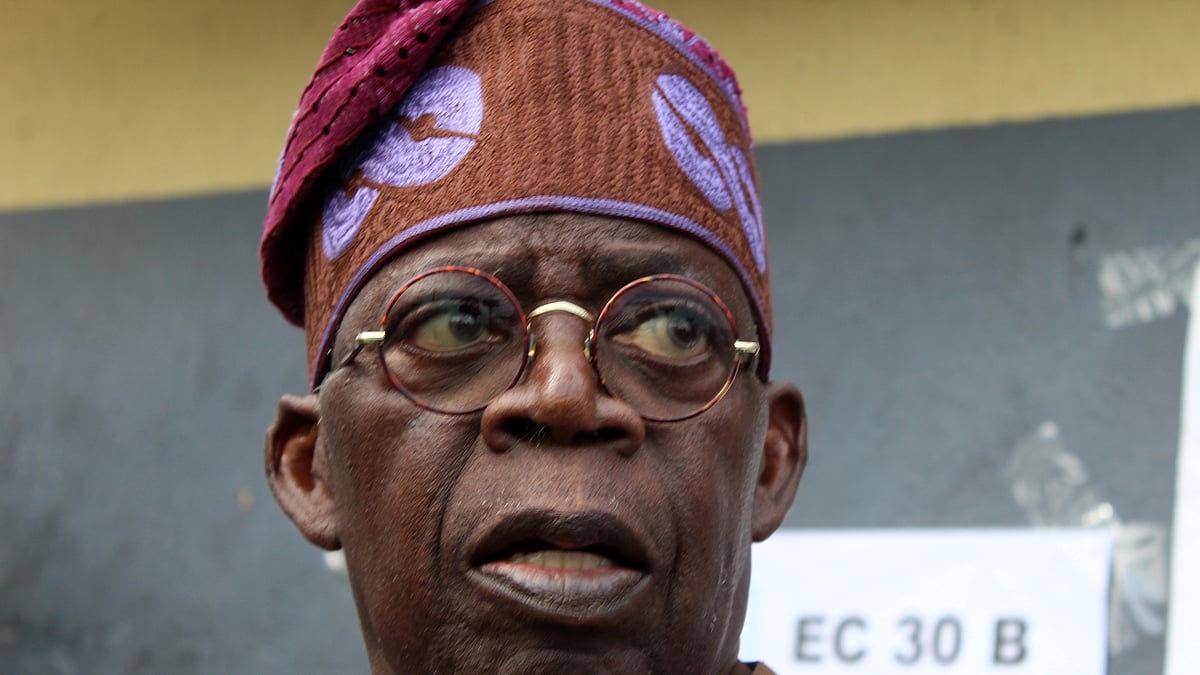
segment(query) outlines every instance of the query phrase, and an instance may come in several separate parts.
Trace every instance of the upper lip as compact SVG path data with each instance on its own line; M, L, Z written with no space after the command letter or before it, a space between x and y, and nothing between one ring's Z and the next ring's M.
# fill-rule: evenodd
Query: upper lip
M620 566L647 572L651 566L650 548L640 532L615 515L598 511L590 511L566 513L552 510L530 510L510 514L501 518L496 524L484 530L471 547L471 565L475 567L506 557L514 552L551 548L571 550L587 550L608 557Z

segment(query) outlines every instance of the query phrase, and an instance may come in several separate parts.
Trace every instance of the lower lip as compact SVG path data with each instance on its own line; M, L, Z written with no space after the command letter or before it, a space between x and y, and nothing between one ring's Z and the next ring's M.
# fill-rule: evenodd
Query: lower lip
M560 569L507 561L494 561L477 568L477 578L488 590L525 605L532 605L549 614L564 615L577 620L597 618L617 611L635 596L647 575L639 571L622 567L607 567L592 569Z

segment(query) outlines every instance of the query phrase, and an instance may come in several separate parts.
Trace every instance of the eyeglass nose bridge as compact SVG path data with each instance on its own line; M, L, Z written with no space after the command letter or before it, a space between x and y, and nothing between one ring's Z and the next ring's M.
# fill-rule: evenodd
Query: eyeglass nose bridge
M584 344L584 355L590 363L594 361L593 343L595 332L595 316L586 309L572 302L564 300L558 300L542 304L530 311L525 318L530 337L526 361L526 368L531 363L536 351L537 340L532 329L532 319L554 312L565 312L582 320L589 325L590 329Z

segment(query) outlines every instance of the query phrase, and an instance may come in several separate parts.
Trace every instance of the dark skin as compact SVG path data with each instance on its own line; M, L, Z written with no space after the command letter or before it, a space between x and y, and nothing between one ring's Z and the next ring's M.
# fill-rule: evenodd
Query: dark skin
M736 658L750 575L750 543L765 539L780 525L792 501L807 458L805 413L800 392L788 383L764 383L748 366L719 403L696 418L670 423L651 423L601 389L581 347L590 328L576 316L552 312L533 321L539 351L520 382L478 413L453 416L423 410L392 388L370 348L327 377L318 394L283 397L265 445L268 480L282 508L310 541L325 549L343 548L373 673L749 673ZM513 289L527 309L549 300L567 299L596 312L613 292L636 276L661 272L684 274L711 288L731 307L742 339L755 339L750 306L732 269L703 243L658 227L620 219L572 214L535 214L499 219L442 234L405 251L375 274L354 300L337 335L334 363L349 351L356 333L377 328L380 309L398 286L421 271L447 263L472 265L493 273ZM598 551L613 563L598 570L566 570L511 562L513 547Z

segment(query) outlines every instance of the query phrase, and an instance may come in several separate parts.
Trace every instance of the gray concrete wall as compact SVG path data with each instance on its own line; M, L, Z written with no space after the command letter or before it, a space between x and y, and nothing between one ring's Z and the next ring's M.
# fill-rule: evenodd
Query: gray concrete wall
M1186 305L1161 301L1175 271L1200 243L1200 109L762 148L759 157L771 249L777 328L775 378L795 380L807 393L813 458L786 526L810 528L1024 526L1029 516L1014 502L1003 470L1015 446L1049 420L1058 424L1062 446L1086 466L1092 490L1128 520L1167 526L1171 519ZM256 249L265 195L253 193L97 208L0 214L0 514L7 526L0 548L0 663L12 673L341 673L367 670L348 588L278 512L261 477L261 439L279 393L304 389L303 340L267 305L257 278ZM1162 640L1152 635L1114 659L1110 673L1131 675L1161 671ZM1153 296L1159 304L1139 319L1138 302Z

